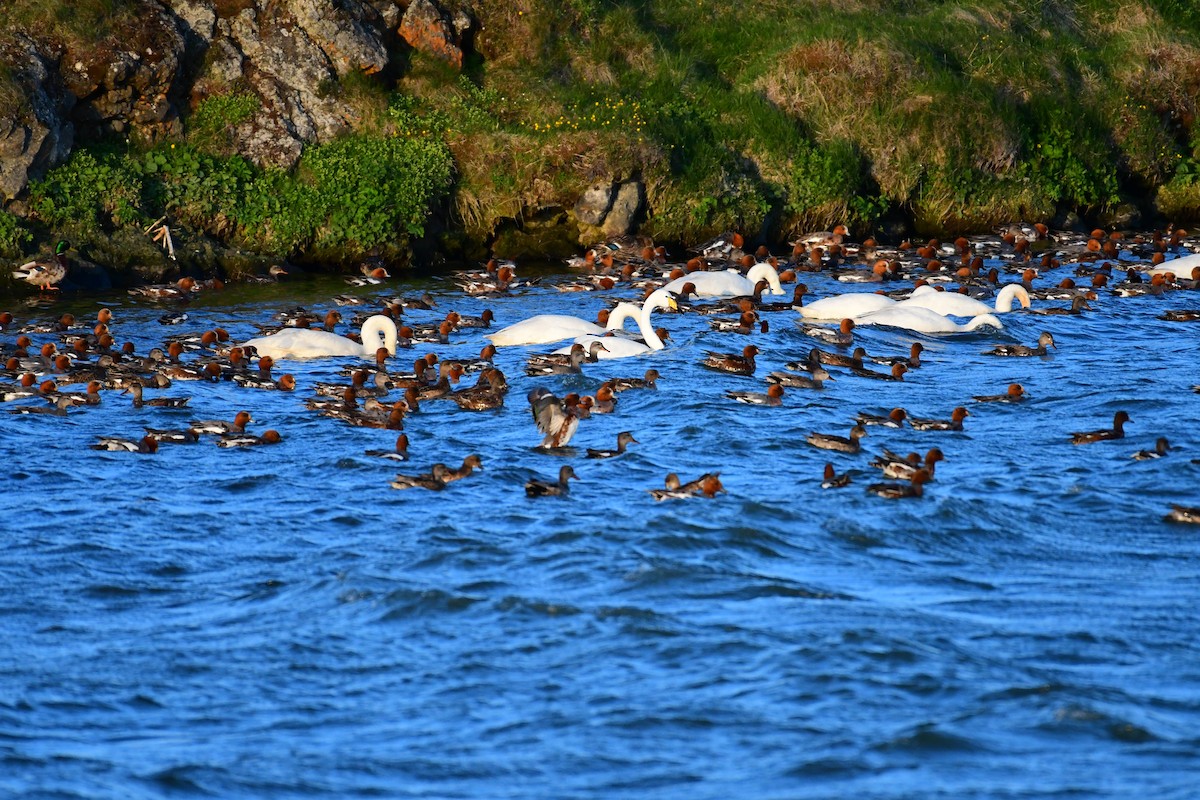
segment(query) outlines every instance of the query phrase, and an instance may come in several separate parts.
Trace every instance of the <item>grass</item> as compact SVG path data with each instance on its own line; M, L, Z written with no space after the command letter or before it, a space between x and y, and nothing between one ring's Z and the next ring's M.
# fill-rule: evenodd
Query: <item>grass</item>
M141 5L135 0L7 0L3 26L7 29L22 29L36 33L40 36L59 40L70 48L84 47L106 39L123 30L137 17Z
M778 239L843 222L865 235L885 216L907 215L920 234L976 231L1010 219L1048 219L1060 212L1100 213L1131 197L1179 222L1200 218L1200 7L1188 0L1127 0L1116 9L1100 0L914 0L765 0L752 4L691 0L478 0L470 4L478 26L462 75L416 52L408 55L401 75L344 77L326 90L346 103L360 153L372 152L372 137L408 137L444 143L454 160L453 185L442 209L452 226L485 241L504 225L572 204L596 180L642 179L650 206L644 233L688 245L731 226ZM113 37L138 6L134 0L15 0L5 27L40 27L66 42ZM238 126L251 106L242 87L217 87L185 122L187 143L216 157L230 158ZM297 176L273 176L304 196L304 165ZM0 104L16 84L0 69ZM222 0L221 14L236 13L245 0ZM333 221L347 231L361 221Z

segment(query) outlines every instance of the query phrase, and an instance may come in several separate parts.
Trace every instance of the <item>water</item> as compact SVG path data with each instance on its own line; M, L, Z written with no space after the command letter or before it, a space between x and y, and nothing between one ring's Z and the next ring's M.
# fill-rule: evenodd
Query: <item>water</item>
M822 392L788 391L782 408L751 408L723 399L725 388L762 388L762 381L699 370L703 350L740 351L745 338L712 332L699 315L656 317L672 334L667 349L649 358L587 365L584 378L526 379L520 367L537 347L505 349L497 360L513 387L501 412L473 413L432 401L406 420L413 461L398 465L362 455L394 444L395 432L351 428L303 409L314 381L332 379L344 359L287 364L301 385L293 395L182 381L158 394L191 396L190 410L134 409L116 391L65 419L0 415L0 454L6 462L0 595L0 796L43 798L277 797L868 798L1190 798L1200 777L1200 541L1192 528L1162 522L1171 502L1198 506L1196 325L1156 320L1164 308L1200 306L1194 291L1159 298L1116 298L1104 292L1085 317L1004 316L1006 330L938 338L862 327L857 336L869 353L904 353L915 336L926 344L925 365L895 385L841 375ZM605 376L639 376L650 365L662 372L658 390L622 393L616 413L582 421L573 456L539 454L525 396L532 386L592 392ZM325 309L344 284L319 279L264 288L242 287L198 298L181 330L224 325L241 341L276 310L298 304ZM243 407L285 441L269 448L164 445L154 457L91 451L98 435L140 436L142 426L181 427L194 418L231 418ZM440 307L408 315L418 321L493 308L500 326L548 310L594 316L602 294L560 294L547 284L494 300L465 299L444 279L393 281L387 292L434 292ZM810 430L846 434L855 412L905 407L912 415L945 417L959 403L971 409L964 432L869 431L862 456L827 454L803 443ZM888 502L866 494L868 453L923 451L936 444L947 454L923 500ZM175 330L156 323L164 306L117 297L59 299L50 308L14 309L21 320L113 308L117 337L145 352ZM414 473L479 452L486 469L438 493L388 488L396 471ZM812 345L785 311L760 335L759 377L801 356ZM717 469L728 492L712 500L654 502L647 492L673 470L686 480ZM1059 348L1047 359L995 359L980 354L998 342L1032 343L1042 329L1053 332ZM396 370L428 350L447 358L476 356L483 342L477 330L401 355ZM526 499L528 477L553 478L566 462L580 475L567 498ZM1133 417L1125 440L1073 447L1068 432L1106 427L1121 407ZM978 405L971 395L1000 393L1015 379L1033 398L1022 406ZM640 439L621 459L585 460L584 447L612 447L621 429ZM859 469L851 488L822 491L821 468ZM1162 434L1178 449L1156 462L1129 459ZM819 276L804 276L817 297L852 289Z

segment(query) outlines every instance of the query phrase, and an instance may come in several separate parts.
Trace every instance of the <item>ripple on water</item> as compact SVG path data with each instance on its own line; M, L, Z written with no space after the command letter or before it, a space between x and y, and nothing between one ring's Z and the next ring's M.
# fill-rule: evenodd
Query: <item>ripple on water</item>
M533 348L503 349L496 360L514 384L504 409L480 415L432 402L405 420L413 461L397 467L361 455L394 444L395 433L345 427L302 408L312 382L340 379L334 361L289 363L302 388L294 394L242 392L230 382L173 387L165 393L191 395L193 411L177 416L112 402L73 412L65 424L0 415L0 450L21 508L2 517L0 640L11 650L0 680L0 794L261 797L288 796L855 797L1192 797L1200 711L1195 696L1197 538L1160 522L1168 502L1196 505L1190 327L1165 335L1151 315L1193 293L1132 305L1105 296L1085 318L1006 317L1004 333L938 338L872 328L858 332L869 353L897 353L922 340L928 363L894 385L841 375L822 392L787 392L782 409L747 408L723 399L727 388L750 388L812 345L783 313L762 336L759 376L745 379L697 369L700 352L740 348L696 315L661 316L674 335L669 349L641 362L588 364L583 377L538 379L554 392L594 391L604 377L662 371L659 389L622 394L617 413L585 420L568 453L537 453L522 365ZM412 323L492 307L502 325L538 312L592 314L616 293L562 296L547 283L495 298L466 298L445 282L414 276L358 292L373 302L386 293L434 290L440 308L404 312ZM228 451L207 441L145 457L89 451L93 438L230 416L243 406L285 438L278 447ZM327 307L343 283L318 279L195 298L188 325L227 327L241 341L280 307ZM809 430L845 433L855 412L905 407L912 415L944 417L960 401L971 409L965 433L871 430L861 455L824 454L802 442ZM863 491L878 475L864 463L881 448L922 453L936 443L947 455L922 502L886 503ZM162 342L161 309L118 297L47 301L94 316L98 301L117 301L119 333L143 351ZM484 471L438 493L394 492L389 478L473 453L483 455ZM656 503L647 493L673 471L686 480L718 470L728 492L714 499ZM1032 342L1044 325L1060 345L1050 359L996 359L979 354L997 341ZM1067 434L1107 426L1118 407L1134 416L1125 440L1075 448ZM524 481L554 475L563 463L580 474L567 498L526 499ZM480 350L479 332L458 332L451 343L407 350L392 366L402 370L421 352L447 359ZM995 408L966 399L1022 382L1030 401ZM623 458L592 463L585 448L610 447L621 429L640 439ZM1155 463L1128 459L1164 432L1180 450ZM847 490L819 490L824 462L857 473ZM818 297L847 289L824 273L804 277ZM45 447L51 430L68 446Z

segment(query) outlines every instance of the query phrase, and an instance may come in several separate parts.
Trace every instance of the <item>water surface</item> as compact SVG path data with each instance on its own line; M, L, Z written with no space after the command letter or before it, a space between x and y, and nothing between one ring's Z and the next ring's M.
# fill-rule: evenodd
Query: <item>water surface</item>
M406 421L413 462L397 466L362 454L394 444L395 432L350 428L303 408L314 381L334 379L344 359L287 364L300 383L294 395L180 381L160 394L191 396L190 410L135 409L116 391L63 419L0 414L5 546L0 562L0 794L12 797L114 797L1045 798L1193 798L1200 775L1200 542L1194 529L1161 521L1171 502L1198 506L1196 325L1157 320L1165 308L1200 307L1195 291L1126 299L1103 292L1084 317L1005 316L1005 331L938 337L862 327L857 338L870 354L904 353L915 338L925 342L924 366L896 384L841 375L822 392L789 391L781 408L749 408L723 398L726 388L763 389L762 376L808 351L791 311L770 315L771 332L750 337L761 349L757 380L699 369L704 350L739 351L746 338L712 332L700 315L657 316L672 335L667 349L647 358L587 365L583 377L525 378L521 365L538 347L504 349L497 360L513 386L502 411L470 414L449 403L427 403ZM314 279L267 287L234 287L196 299L179 329L156 322L167 307L122 296L62 298L43 308L12 307L21 321L112 308L116 336L145 352L170 333L224 326L240 341L282 307L330 308L341 281ZM366 297L432 291L439 307L408 314L416 322L492 308L500 326L543 311L585 315L634 291L568 294L554 290L555 277L504 298L469 299L438 275L353 291ZM605 377L640 375L651 365L663 374L657 391L622 393L616 413L584 420L568 455L540 454L525 395L534 386L591 393ZM98 435L140 436L142 426L179 427L194 419L230 419L242 408L285 437L276 447L165 446L152 457L89 450ZM971 410L964 432L869 431L861 456L831 455L803 443L810 430L846 434L858 410L947 417L956 404ZM886 502L863 491L879 475L865 464L881 448L922 452L937 444L947 455L922 501ZM486 470L437 493L390 489L391 476L461 459L479 452ZM648 493L671 471L688 479L719 470L727 493L714 499L656 503ZM484 342L477 330L399 356L397 371L427 351L446 359L475 357ZM1047 329L1059 344L1050 357L1002 360L981 354L1000 341L1032 344ZM525 480L553 477L566 462L580 475L567 498L526 499ZM1118 408L1133 417L1125 440L1074 447L1069 432L1107 427ZM587 461L584 447L611 447L622 429L640 440L619 460ZM975 404L971 396L998 393L1019 380L1033 399L1016 406ZM834 492L819 488L823 464L859 471L852 487ZM1156 462L1130 459L1162 434L1178 449ZM823 276L807 276L816 297L854 289Z

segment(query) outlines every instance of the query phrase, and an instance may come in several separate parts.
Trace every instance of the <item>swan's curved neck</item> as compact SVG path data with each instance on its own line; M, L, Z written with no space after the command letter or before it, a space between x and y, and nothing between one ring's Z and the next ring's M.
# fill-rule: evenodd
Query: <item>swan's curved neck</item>
M664 344L654 330L650 320L650 316L653 309L667 306L667 296L662 289L651 294L646 300L637 318L637 323L643 339L649 348L653 350L660 350L664 348Z
M990 326L999 329L1004 327L998 318L991 314L980 314L969 321L964 328L965 331L973 331L984 326Z
M377 349L381 346L385 347L392 356L396 353L398 332L394 322L385 315L373 315L362 325L361 334L365 357L374 357Z
M612 331L621 330L624 326L625 321L629 319L638 320L641 313L641 308L634 304L626 302L621 302L610 312L606 328L607 330Z
M997 295L995 309L1003 314L1012 311L1014 300L1019 300L1023 308L1028 308L1030 304L1029 296L1025 287L1017 283L1013 283L1005 286Z
M774 294L783 294L781 285L777 271L769 264L761 262L752 267L747 273L746 278L750 281L752 285L756 285L759 280L766 280Z

